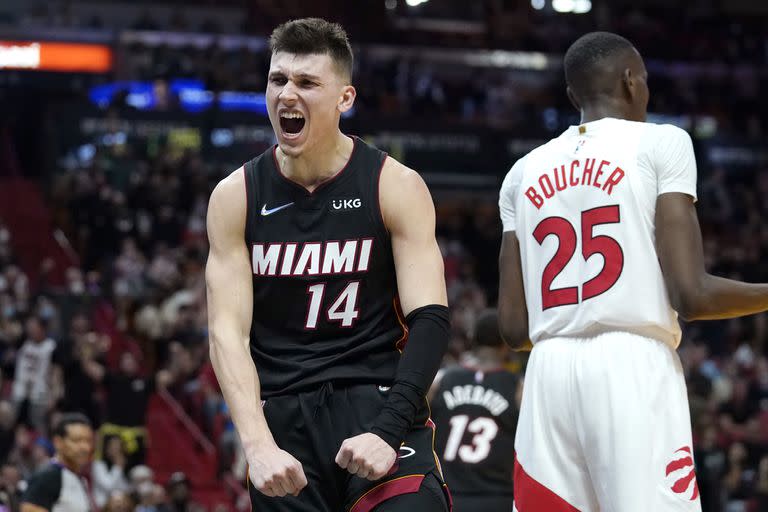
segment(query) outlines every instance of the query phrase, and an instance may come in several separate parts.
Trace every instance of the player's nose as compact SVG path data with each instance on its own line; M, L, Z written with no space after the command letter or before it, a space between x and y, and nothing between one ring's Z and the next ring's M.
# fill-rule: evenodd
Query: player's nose
M289 102L293 102L297 101L298 97L297 93L297 89L293 83L290 79L283 87L278 95L278 99L282 102L288 104Z

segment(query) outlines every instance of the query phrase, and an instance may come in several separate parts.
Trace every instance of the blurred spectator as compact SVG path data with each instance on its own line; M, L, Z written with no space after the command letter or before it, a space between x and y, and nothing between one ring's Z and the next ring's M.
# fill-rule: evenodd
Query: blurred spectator
M102 512L134 512L134 503L130 496L125 491L115 491L110 494Z
M725 512L746 512L747 501L750 496L750 491L753 484L754 475L754 471L748 471L747 462L747 458L748 454L744 445L740 442L736 442L730 446L728 453L726 474L723 481L725 496Z
M118 372L111 372L103 374L103 382L107 392L105 423L100 427L99 434L100 439L106 439L110 436L118 436L123 440L127 459L126 468L130 469L144 461L146 445L146 415L149 399L155 388L155 377L143 377L139 372L139 366L136 356L130 352L125 352L120 357Z
M12 392L12 398L18 411L22 411L26 408L26 420L39 432L46 432L46 415L54 397L55 390L51 386L51 368L52 356L57 343L47 335L46 328L43 321L39 317L31 316L26 323L26 329L27 339L22 346L17 355L16 368ZM19 418L24 419L25 413L19 412Z
M755 502L756 506L755 511L763 511L768 510L768 454L761 459L758 468L758 472L756 486L756 498Z
M27 484L22 479L22 475L16 466L11 463L5 462L0 467L0 511L5 512L18 512L22 494Z
M5 400L0 400L0 460L4 461L8 460L9 455L14 446L15 440L15 423L16 419L13 405L9 402Z
M125 473L126 457L123 448L122 440L115 435L105 440L102 460L95 460L92 465L92 492L94 501L98 507L103 507L114 498L116 492L126 493L130 487ZM113 505L110 510L114 510L117 505Z
M696 477L702 503L702 512L721 512L723 496L721 490L721 483L726 470L726 454L717 444L717 429L714 424L705 429L699 442L695 447L694 458L696 465Z
M135 490L144 485L145 484L153 484L154 478L154 473L149 467L143 464L139 464L132 468L129 472L130 487Z
M98 383L103 379L105 371L105 353L108 342L95 332L82 332L88 329L87 320L82 315L73 319L70 337L66 344L62 343L56 352L55 359L57 370L61 372L64 385L63 395L58 404L59 409L82 412L87 415L93 422L98 423L100 416L98 404Z
M171 475L167 484L168 494L170 502L170 512L204 512L203 507L191 500L190 491L190 482L186 475L182 472L176 472Z

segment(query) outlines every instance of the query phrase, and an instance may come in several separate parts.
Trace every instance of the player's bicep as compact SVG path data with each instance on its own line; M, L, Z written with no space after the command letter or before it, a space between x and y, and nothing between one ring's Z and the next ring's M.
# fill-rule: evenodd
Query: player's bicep
M386 225L390 233L400 301L403 311L406 315L415 309L430 304L447 305L447 298L442 257L435 236L435 212L431 196L424 182L418 174L397 163L384 168L381 179L381 205Z
M657 198L655 223L657 252L672 306L683 315L691 308L690 301L697 296L705 272L702 237L693 197L682 193L665 193Z
M507 343L514 347L523 347L528 339L528 314L525 297L519 242L514 231L506 231L503 235L499 259L499 291L498 304L500 333Z

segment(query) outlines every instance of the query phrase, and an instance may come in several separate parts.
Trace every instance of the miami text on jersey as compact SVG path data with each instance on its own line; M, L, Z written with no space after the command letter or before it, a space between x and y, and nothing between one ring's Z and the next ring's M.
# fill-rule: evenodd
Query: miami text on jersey
M552 198L556 193L575 186L592 186L598 188L611 195L614 186L620 183L625 176L625 172L620 167L611 165L609 161L603 160L597 165L597 159L589 158L583 160L574 160L569 164L564 164L554 168L549 172L542 173L538 180L538 187L530 186L524 193L537 209L541 208L546 199ZM604 174L610 173L603 182Z
M290 242L286 243L281 242L266 244L258 243L252 244L251 253L252 270L255 275L266 276L288 276L344 274L368 271L373 242L372 237L357 240L314 242L307 242L302 244Z

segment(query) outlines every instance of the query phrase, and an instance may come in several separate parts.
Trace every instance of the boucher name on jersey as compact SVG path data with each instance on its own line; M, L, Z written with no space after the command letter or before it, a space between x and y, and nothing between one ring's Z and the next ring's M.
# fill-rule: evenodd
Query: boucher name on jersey
M541 208L546 200L554 197L557 193L573 187L585 186L598 188L610 196L613 192L614 187L620 183L625 175L625 170L607 160L601 159L599 163L597 158L587 158L582 160L577 159L555 167L549 172L542 173L535 184L528 187L525 193L526 196L537 209Z

